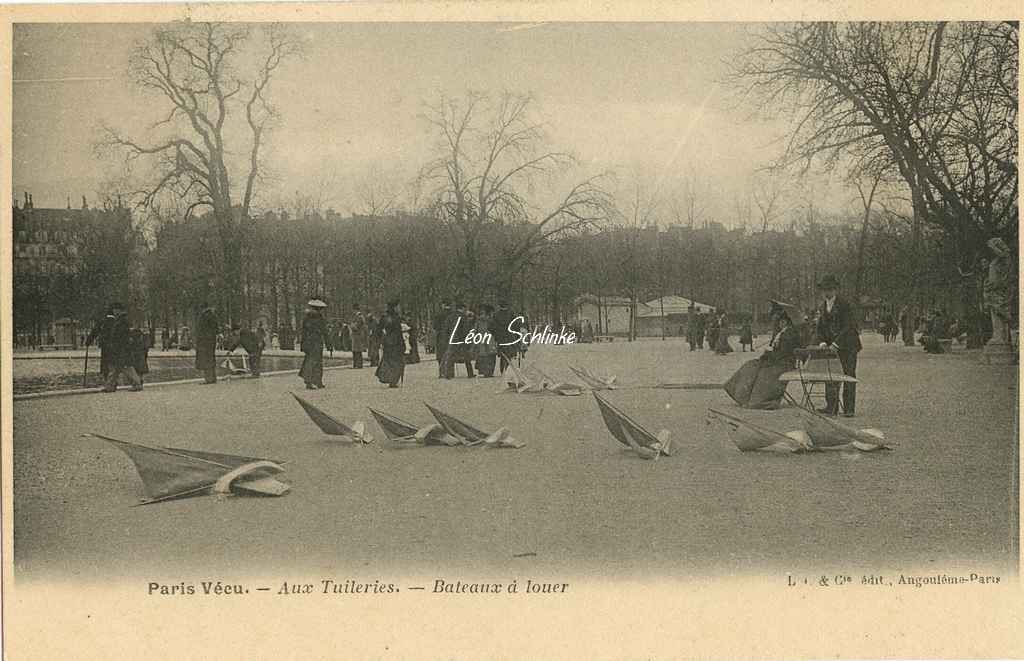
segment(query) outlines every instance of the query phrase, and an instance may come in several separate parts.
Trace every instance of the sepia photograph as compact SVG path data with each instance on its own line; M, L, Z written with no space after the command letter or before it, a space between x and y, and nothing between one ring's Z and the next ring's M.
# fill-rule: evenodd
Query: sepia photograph
M259 18L251 20L13 22L11 36L9 289L9 399L7 566L18 592L124 583L142 600L234 595L252 606L285 594L395 601L398 608L436 608L442 594L566 598L582 580L648 584L769 577L781 595L878 586L891 599L1019 587L1019 25L1017 21L294 21Z

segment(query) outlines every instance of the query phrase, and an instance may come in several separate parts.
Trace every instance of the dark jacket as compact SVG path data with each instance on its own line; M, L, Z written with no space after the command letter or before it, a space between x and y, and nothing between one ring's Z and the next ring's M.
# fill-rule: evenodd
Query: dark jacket
M516 317L510 309L503 310L499 308L494 314L490 324L492 334L499 345L506 345L517 338L509 329L510 322ZM499 351L503 349L499 346Z
M385 353L390 354L404 355L405 351L405 344L401 324L401 319L394 313L388 312L381 319L378 325L378 334Z
M835 344L840 352L847 353L858 353L862 347L859 335L858 324L852 307L849 302L837 296L830 313L827 309L827 304L823 301L819 309L819 317L816 330L818 343Z
M132 357L130 341L130 329L127 314L121 314L112 320L109 329L109 333L104 353L109 353L109 366L114 369L127 367L132 365Z
M326 341L325 337L326 329L326 324L323 318L319 312L310 311L306 313L302 326L301 343L300 348L303 353L322 354Z
M149 348L146 335L139 329L131 329L129 333L129 347L130 363L135 369L140 376L149 373L148 362L148 354Z
M763 363L770 365L785 365L790 368L795 365L795 352L802 344L799 332L792 324L788 324L772 337L772 351L765 352L760 358Z
M257 334L250 329L243 328L238 333L231 336L228 341L226 347L227 351L234 351L240 344L248 354L253 355L262 352L265 347L265 342L260 340Z
M216 365L215 352L220 323L215 311L211 308L206 308L201 312L195 334L196 350L196 368L200 370L215 369Z

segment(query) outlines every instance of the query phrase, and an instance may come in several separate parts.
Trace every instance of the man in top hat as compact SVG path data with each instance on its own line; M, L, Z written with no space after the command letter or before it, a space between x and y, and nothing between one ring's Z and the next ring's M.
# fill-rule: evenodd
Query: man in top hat
M837 352L844 374L856 378L857 355L862 347L859 335L858 323L853 308L848 301L838 296L839 283L834 275L826 275L817 286L824 298L818 309L818 318L816 326L817 340L821 348L832 348ZM840 384L828 383L826 387L826 406L821 412L832 415L838 412ZM855 411L856 383L842 383L844 416L853 416Z

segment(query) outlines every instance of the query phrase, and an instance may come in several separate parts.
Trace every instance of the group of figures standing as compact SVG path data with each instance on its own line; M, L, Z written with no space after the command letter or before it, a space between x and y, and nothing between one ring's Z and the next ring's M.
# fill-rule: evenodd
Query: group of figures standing
M403 379L406 362L418 362L418 346L415 326L404 322L400 302L394 299L387 302L386 310L379 320L367 321L358 304L354 304L351 321L347 325L353 359L353 369L363 369L363 350L369 351L370 367L377 367L375 374L379 381L391 388L397 388ZM325 388L323 381L323 354L326 347L333 347L323 313L328 304L318 299L309 301L302 325L300 347L305 356L299 374L308 390ZM406 335L408 335L409 351L407 355Z
M100 349L100 372L104 382L103 392L115 392L120 376L124 374L134 391L142 391L144 375L148 373L148 352L151 347L149 335L141 329L130 325L126 307L120 303L113 303L108 308L105 314L93 327L86 339L86 346L91 345L95 342Z
M514 314L506 300L499 300L497 310L489 304L480 305L476 313L457 301L453 307L451 300L445 299L433 321L435 354L438 361L438 378L451 379L455 377L455 365L460 364L465 366L467 378L475 378L474 363L482 378L494 377L496 365L500 374L504 374L511 359L525 355L527 346L516 333L527 327L524 317ZM482 341L478 342L466 342L466 336L471 333Z
M695 306L691 305L689 309L686 337L692 351L703 349L706 338L708 348L721 356L734 351L728 340L727 316L723 311L716 314L704 314L698 313ZM741 329L740 342L745 351L746 346L752 344L749 322Z

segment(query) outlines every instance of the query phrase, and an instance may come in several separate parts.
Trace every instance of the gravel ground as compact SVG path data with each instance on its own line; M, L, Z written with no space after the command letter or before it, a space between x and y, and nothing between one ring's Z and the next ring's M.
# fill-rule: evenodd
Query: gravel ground
M469 574L522 569L629 576L709 574L822 569L942 568L951 564L1012 569L1016 554L1016 367L983 366L974 352L934 357L866 335L859 366L858 426L881 428L901 445L892 453L739 454L718 425L705 424L705 409L716 406L782 432L800 427L795 411L749 412L736 408L723 392L630 388L662 382L722 382L750 355L689 352L679 340L531 348L530 356L550 374L569 379L569 363L617 375L622 388L608 398L651 430L671 429L675 455L651 463L624 451L604 428L593 397L500 394L500 379L438 381L433 361L408 367L403 388L390 390L375 382L372 369L326 371L327 390L306 392L295 376L14 403L15 571L19 578L65 578L88 581L114 576L232 576L256 572L428 570L444 566ZM136 508L142 485L131 463L118 449L81 433L93 432L150 445L182 447L284 459L292 492L282 498L200 497ZM519 450L395 446L384 440L366 409L370 405L419 424L430 420L425 401L488 431L504 425L529 446ZM340 419L363 419L379 441L359 448L337 444L321 434L287 393L295 390Z

